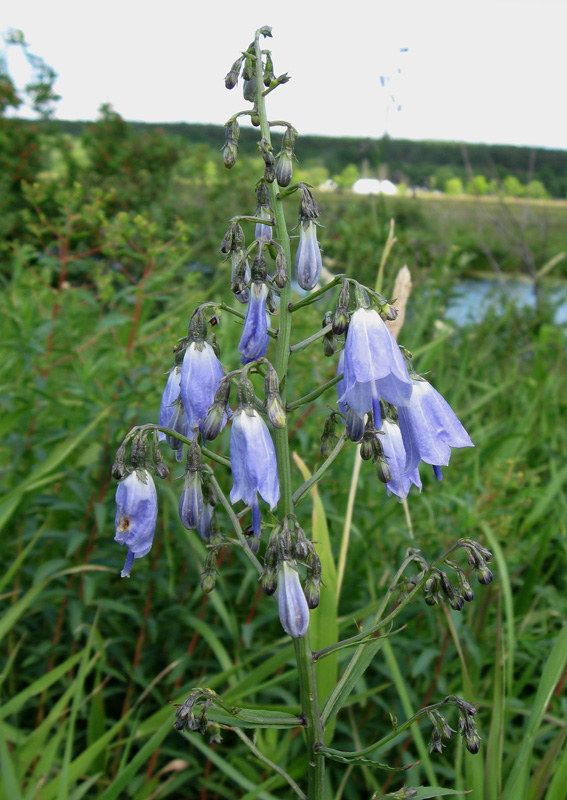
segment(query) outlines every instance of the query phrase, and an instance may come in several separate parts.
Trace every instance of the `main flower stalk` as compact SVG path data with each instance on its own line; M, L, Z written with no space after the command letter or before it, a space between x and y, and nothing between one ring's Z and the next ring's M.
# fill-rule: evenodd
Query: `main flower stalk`
M305 636L294 640L295 652L298 670L302 713L306 723L306 735L308 750L308 800L324 800L325 761L323 756L316 754L315 745L323 740L323 729L317 695L314 665L308 631ZM279 330L277 334L274 367L282 382L281 397L285 405L288 366L290 350L292 314L289 308L291 297L291 258L290 243L282 203L278 198L277 181L269 184L270 197L275 219L275 237L283 247L287 268L287 281L281 291L280 302ZM293 511L290 456L287 427L273 430L280 488L280 500L278 506L279 520ZM256 72L257 76L256 101L262 137L271 144L270 130L263 93L262 68L262 56L259 30L255 36Z

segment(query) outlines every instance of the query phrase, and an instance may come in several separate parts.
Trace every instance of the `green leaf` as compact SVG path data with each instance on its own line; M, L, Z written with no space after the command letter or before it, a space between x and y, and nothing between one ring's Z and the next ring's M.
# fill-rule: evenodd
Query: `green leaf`
M2 784L4 789L5 797L9 800L21 800L22 796L14 767L14 762L8 748L2 724L0 724L0 763L2 775Z
M567 626L564 626L558 635L544 668L529 718L529 722L514 763L510 771L510 776L506 784L502 800L526 800L529 779L531 758L534 742L545 712L555 689L567 665Z
M28 686L15 696L5 703L0 706L0 720L18 712L30 698L43 692L68 672L82 658L82 653L80 652L70 657L46 674Z
M400 767L393 767L373 759L362 756L358 756L353 754L342 754L326 748L320 748L319 753L329 759L342 763L369 766L391 772L402 772L416 765L411 764Z
M126 789L135 775L161 744L172 728L171 721L161 726L147 742L140 749L126 767L122 768L118 776L107 789L99 798L99 800L116 800L116 798L123 797Z
M208 708L207 715L209 721L230 726L242 728L267 728L284 729L297 728L302 724L299 718L289 713L262 709L239 708L232 714L225 710L213 705Z
M104 418L110 414L112 407L108 406L76 435L70 437L53 450L48 457L31 472L17 487L7 494L0 503L0 531L11 518L26 493L34 488L35 484L55 471L81 443L100 423Z
M424 786L411 790L417 793L410 795L415 800L426 800L429 798L435 798L443 796L470 794L467 791L463 792L459 790L450 789L438 787L422 787ZM398 791L384 795L373 795L372 800L386 800L391 798L397 800L401 797Z

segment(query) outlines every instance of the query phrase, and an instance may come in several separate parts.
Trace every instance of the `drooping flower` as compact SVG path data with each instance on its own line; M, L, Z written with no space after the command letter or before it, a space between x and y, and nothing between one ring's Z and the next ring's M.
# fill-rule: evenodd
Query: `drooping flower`
M195 426L202 421L207 414L209 407L213 404L220 381L223 377L223 368L211 344L206 341L207 327L202 311L198 309L193 316L189 328L189 343L185 351L181 370L180 385L180 392L183 405L187 418L188 436L192 436Z
M231 434L230 451L231 470L233 477L233 487L230 493L230 499L232 503L242 500L252 508L254 534L258 537L261 531L258 492L273 510L280 496L275 450L269 431L264 421L251 404L245 403L238 408L233 417Z
M375 310L360 307L352 314L345 346L343 368L343 392L339 399L340 403L345 403L361 417L372 410L374 414L374 421L377 428L381 426L380 396L393 405L400 406L407 405L412 394L413 383L397 344L384 322Z
M412 396L409 405L398 408L399 425L406 454L405 472L415 469L421 460L438 468L435 472L438 479L442 476L439 467L448 465L452 447L458 448L474 446L467 432L445 399L426 380L414 380Z
M344 376L337 384L338 405L341 412L347 418L344 420L346 429L347 436L351 441L358 442L362 440L364 434L365 422L365 417L359 415L344 402L340 399L344 393ZM339 355L337 371L337 375L342 375L344 370L344 350L342 350Z
M278 601L280 621L286 633L293 638L302 638L306 633L309 626L309 608L300 582L298 573L288 560L284 560L281 564L278 576L278 586L279 590Z
M418 487L421 492L422 485L418 468L406 471L406 454L399 426L394 422L384 418L381 431L383 435L379 437L391 474L391 480L384 484L389 496L393 494L402 499L406 498L412 484Z
M296 255L295 264L295 276L298 283L301 288L308 291L312 290L320 279L322 268L322 263L321 254L317 240L316 223L310 219L304 221L300 221L299 228L299 243Z
M268 348L269 338L267 330L269 317L266 312L266 303L268 296L268 288L263 280L257 280L253 277L246 316L238 349L241 354L241 363L244 365L265 356Z
M180 395L180 387L181 371L180 366L176 365L170 370L164 391L162 396L159 413L159 425L166 427L171 427L171 420L175 413L174 405ZM161 430L158 435L160 441L165 440L166 436Z
M157 518L157 496L154 482L152 476L146 469L138 468L128 473L120 482L117 487L116 496L117 509L115 521L115 541L122 545L127 545L128 553L121 577L129 577L133 561L144 556L151 550Z

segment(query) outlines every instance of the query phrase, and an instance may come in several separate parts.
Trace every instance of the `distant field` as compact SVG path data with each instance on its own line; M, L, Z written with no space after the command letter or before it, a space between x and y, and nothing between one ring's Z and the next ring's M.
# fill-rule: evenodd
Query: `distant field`
M318 194L326 231L321 237L329 252L340 260L346 257L352 267L356 267L343 249L348 237L342 241L342 252L334 253L332 229L337 226L346 234L347 223L357 236L366 238L374 249L384 240L390 218L395 219L398 242L395 250L399 259L411 261L429 270L441 266L448 266L462 274L500 269L504 272L529 275L531 270L539 270L551 259L561 253L567 253L567 201L557 200L542 201L504 200L496 198L478 198L429 194L360 197L346 192L342 194ZM550 272L551 277L567 278L567 257ZM327 241L331 234L331 247Z

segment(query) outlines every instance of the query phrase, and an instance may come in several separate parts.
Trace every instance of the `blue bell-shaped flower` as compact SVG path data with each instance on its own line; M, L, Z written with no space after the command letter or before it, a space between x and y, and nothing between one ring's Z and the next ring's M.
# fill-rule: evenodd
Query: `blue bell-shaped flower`
M361 417L370 411L374 411L374 421L377 429L381 426L380 396L392 405L403 406L408 404L412 394L413 384L398 346L383 320L375 310L361 307L352 314L344 351L343 374L343 392L339 399L340 403L345 403Z
M269 505L272 510L278 502L280 495L275 449L268 429L264 421L251 404L243 403L235 412L232 422L230 449L231 470L233 477L233 487L230 493L231 504L241 500L252 507L254 535L258 537L261 531L258 501L258 492ZM246 383L252 385L246 378Z
M158 510L156 489L152 476L146 469L138 468L128 473L119 483L116 492L116 499L117 509L115 521L115 541L122 545L127 545L128 553L121 577L129 577L133 561L146 555L151 549L154 536Z
M401 499L406 499L412 484L418 487L421 492L422 485L418 468L406 471L406 454L399 426L394 422L384 418L379 439L384 451L391 474L391 480L384 484L388 495L394 494Z
M213 404L220 381L224 375L222 366L211 344L206 341L207 327L201 309L198 309L193 316L189 328L189 341L182 362L180 382L180 394L187 418L188 436L192 437L195 428L206 416L210 406Z
M448 466L452 447L458 448L474 446L467 432L445 399L426 380L414 380L410 404L398 408L398 417L401 434L406 454L405 472L411 471L416 468L421 460L435 467ZM437 480L442 477L440 468L436 472Z

